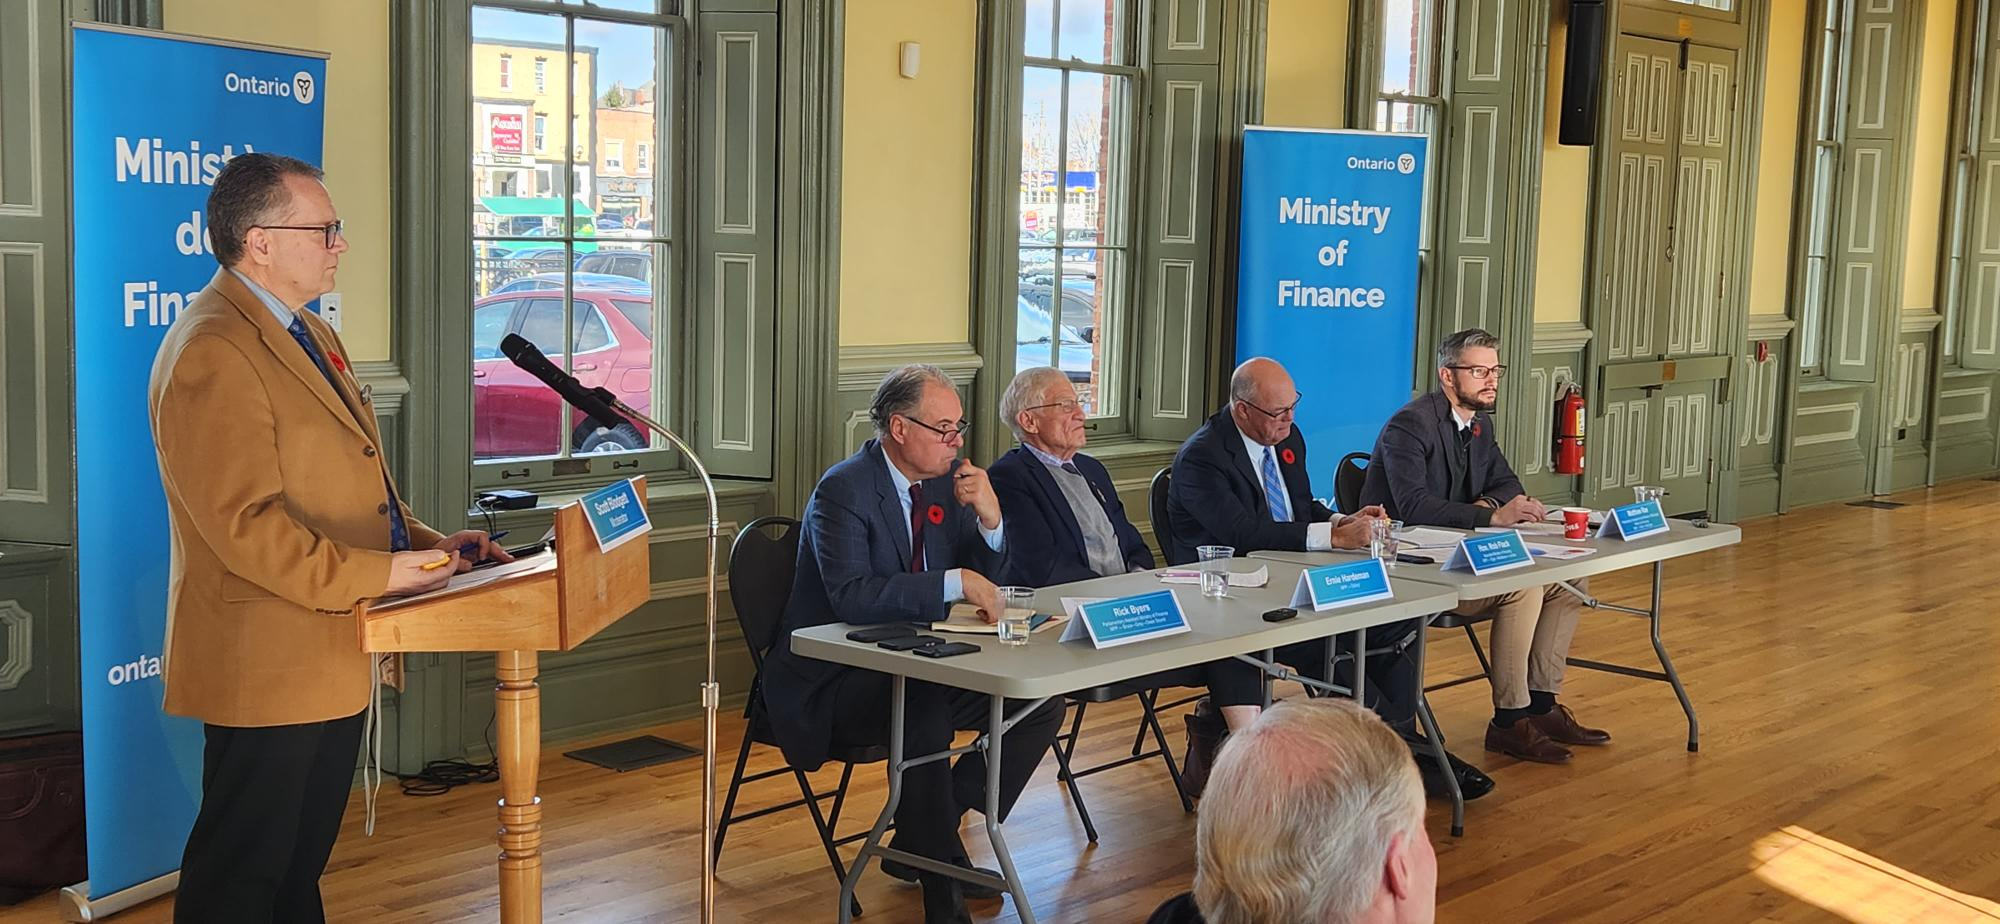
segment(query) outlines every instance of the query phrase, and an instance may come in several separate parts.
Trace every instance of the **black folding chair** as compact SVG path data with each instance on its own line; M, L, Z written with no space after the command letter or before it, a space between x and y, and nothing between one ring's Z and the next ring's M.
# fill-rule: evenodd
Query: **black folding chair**
M839 839L834 836L855 764L881 763L889 757L886 747L835 748L830 757L843 765L838 786L830 792L816 792L804 772L788 764L749 775L744 774L753 743L779 750L761 691L761 672L766 655L774 644L791 587L798 546L798 521L778 515L754 519L739 532L731 547L728 569L730 592L738 622L757 671L745 705L746 729L720 818L714 848L718 865L726 836L732 824L803 806L810 814L837 881L844 879L846 871L836 848L866 837L865 830ZM790 773L802 797L737 815L734 810L742 785ZM832 799L830 811L822 815L820 801ZM857 899L851 912L858 917L862 913Z
M1361 508L1360 497L1366 474L1366 468L1372 458L1367 452L1350 452L1336 463L1335 476L1335 502L1340 513L1353 514Z

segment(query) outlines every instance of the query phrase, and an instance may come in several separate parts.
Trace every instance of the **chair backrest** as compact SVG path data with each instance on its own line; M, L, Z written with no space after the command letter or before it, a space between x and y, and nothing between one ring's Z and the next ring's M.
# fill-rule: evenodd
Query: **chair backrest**
M1361 492L1366 478L1366 468L1372 459L1368 452L1350 452L1336 464L1335 479L1335 499L1340 513L1353 514L1359 509Z
M757 668L761 671L763 657L774 644L791 590L796 563L800 529L798 520L782 516L765 516L752 521L741 529L732 543L728 565L729 589L738 623Z
M1149 506L1152 529L1162 551L1164 565L1178 564L1178 545L1173 538L1168 506L1168 498L1171 480L1171 467L1162 467L1152 479L1149 488Z

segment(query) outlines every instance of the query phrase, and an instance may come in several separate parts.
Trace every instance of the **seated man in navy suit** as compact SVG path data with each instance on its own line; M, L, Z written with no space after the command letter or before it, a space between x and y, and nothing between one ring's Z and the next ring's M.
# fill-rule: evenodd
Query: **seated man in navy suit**
M889 739L892 681L888 675L794 655L788 641L796 629L833 623L873 624L941 622L953 601L970 600L990 623L1003 610L991 575L1001 573L1010 545L997 499L983 469L957 458L966 428L961 401L950 377L935 366L911 364L890 373L876 390L869 413L877 437L823 475L806 506L795 577L778 638L764 667L762 683L775 733L791 766L810 772L826 762L831 748L882 745ZM950 766L940 760L907 769L896 815L896 848L962 866L970 866L958 832L964 811L985 806L985 752L972 751ZM985 730L989 715L987 696L911 680L906 685L904 732L908 755L947 751L957 730ZM1003 737L1000 806L1006 813L1049 748L1061 723L1062 703L1052 699L1014 725ZM964 897L998 897L995 891L884 859L885 873L922 882L926 923L969 922Z
M1446 337L1436 352L1439 390L1416 398L1390 418L1378 436L1361 493L1362 503L1378 503L1407 524L1470 528L1540 522L1546 507L1527 494L1497 444L1489 412L1496 406L1498 385L1506 368L1498 363L1497 338L1482 329L1468 329ZM1486 749L1531 761L1562 764L1572 757L1566 745L1602 745L1610 741L1608 732L1579 725L1569 707L1557 702L1570 646L1580 614L1580 600L1556 584L1459 604L1456 613L1491 614L1491 684L1495 715L1485 734Z
M1352 516L1335 513L1312 496L1307 473L1305 440L1293 425L1300 396L1289 373L1276 361L1259 357L1243 362L1231 376L1231 400L1186 441L1174 458L1168 500L1173 564L1194 560L1198 545L1232 546L1238 555L1265 550L1320 551L1367 548L1371 520L1385 515L1381 507L1365 507ZM1365 634L1368 648L1388 651L1368 661L1366 701L1391 727L1416 744L1415 721L1422 685L1409 650L1425 621L1416 619L1372 628ZM1326 682L1327 639L1280 648L1277 657L1303 675ZM1478 798L1491 790L1494 782L1474 767L1446 754L1464 799ZM1419 770L1431 795L1447 794L1446 769L1437 767L1426 748L1415 749ZM1335 683L1351 669L1344 661L1335 669Z
M1003 393L999 411L1022 445L995 461L989 471L993 487L1008 515L1009 553L1003 584L1043 587L1155 567L1153 557L1126 514L1106 468L1081 450L1087 442L1087 413L1066 375L1053 367L1037 367L1019 373ZM1229 732L1249 725L1260 713L1264 690L1262 672L1251 664L1231 659L1149 675L1145 681L1163 686L1207 686ZM1190 715L1188 744L1181 780L1191 796L1201 795L1221 736L1204 734Z

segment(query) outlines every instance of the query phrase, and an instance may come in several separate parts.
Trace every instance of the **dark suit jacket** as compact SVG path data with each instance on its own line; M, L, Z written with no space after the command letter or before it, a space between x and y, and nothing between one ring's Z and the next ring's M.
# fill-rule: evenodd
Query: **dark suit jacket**
M1498 447L1491 418L1483 412L1474 416L1475 431L1464 462L1457 451L1456 425L1447 398L1437 391L1413 399L1388 420L1376 441L1361 493L1361 504L1381 504L1391 518L1413 525L1471 528L1490 525L1493 509L1450 500L1451 487L1469 463L1473 495L1503 504L1526 492Z
M1045 464L1025 447L1016 447L994 462L987 472L1006 517L1008 555L1003 584L1042 587L1099 577L1091 570L1080 525L1068 499ZM1072 460L1092 489L1114 529L1126 569L1154 567L1154 560L1138 531L1128 520L1106 467L1088 455L1078 454Z
M794 579L777 640L765 663L761 681L774 730L790 764L801 769L814 770L827 760L832 722L832 696L822 695L847 667L790 653L790 635L798 629L834 623L877 624L938 621L945 618L944 571L966 567L991 578L1003 570L1006 555L993 552L979 534L978 519L972 508L956 503L949 476L925 480L919 512L936 509L942 522L926 522L922 533L926 571L910 573L910 528L879 443L871 439L854 455L830 468L821 478L806 506Z
M1261 476L1244 448L1242 436L1225 405L1183 444L1172 464L1168 509L1174 547L1165 549L1170 565L1195 561L1197 545L1224 545L1233 547L1239 555L1254 551L1305 551L1309 524L1331 520L1333 511L1312 497L1306 467L1306 445L1297 427L1278 447L1280 473L1286 485L1292 520L1283 524L1273 521L1261 484Z

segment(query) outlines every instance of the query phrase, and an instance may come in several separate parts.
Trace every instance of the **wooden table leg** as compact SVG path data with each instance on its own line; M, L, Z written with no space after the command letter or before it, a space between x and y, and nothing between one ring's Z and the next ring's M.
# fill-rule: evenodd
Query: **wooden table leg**
M498 727L498 760L502 798L499 807L499 872L500 918L503 924L529 924L541 921L541 809L536 791L539 777L541 712L538 684L538 652L514 650L496 653L496 723Z

